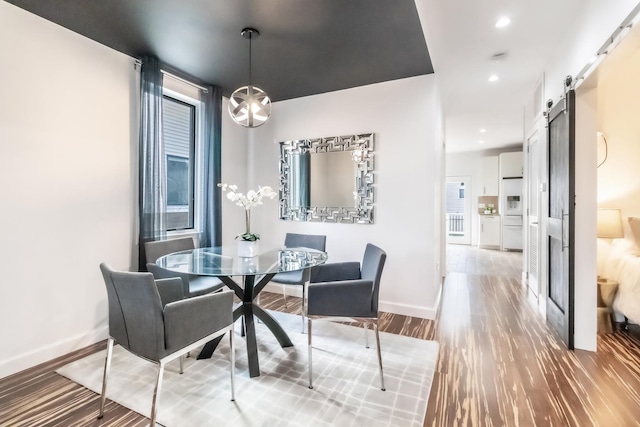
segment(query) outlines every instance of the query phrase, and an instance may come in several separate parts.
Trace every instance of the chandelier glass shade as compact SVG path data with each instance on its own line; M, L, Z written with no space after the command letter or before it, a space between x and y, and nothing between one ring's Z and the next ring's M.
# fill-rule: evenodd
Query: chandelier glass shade
M230 116L236 123L246 127L257 127L265 123L271 114L271 101L268 95L261 89L252 85L251 75L252 71L252 67L251 42L253 38L258 37L260 33L256 29L250 28L244 28L241 33L242 36L249 39L249 84L241 87L237 89L231 94L228 108Z

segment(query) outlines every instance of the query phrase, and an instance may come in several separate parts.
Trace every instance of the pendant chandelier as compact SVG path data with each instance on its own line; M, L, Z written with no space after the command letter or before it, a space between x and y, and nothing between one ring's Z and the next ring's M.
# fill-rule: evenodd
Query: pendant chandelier
M242 36L249 39L249 85L241 87L235 90L230 97L228 109L231 117L235 122L243 126L252 128L257 127L266 122L271 113L271 102L269 96L261 89L252 85L251 74L251 62L252 58L251 51L251 43L253 38L257 38L260 34L257 29L249 28L244 28L241 33Z

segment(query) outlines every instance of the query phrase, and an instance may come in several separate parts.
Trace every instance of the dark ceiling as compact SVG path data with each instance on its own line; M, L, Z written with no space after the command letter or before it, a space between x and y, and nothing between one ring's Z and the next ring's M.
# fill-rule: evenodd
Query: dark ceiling
M227 97L235 88L249 83L249 40L239 35L243 27L255 27L262 35L253 41L253 84L265 90L274 101L300 97L434 72L414 0L54 0L7 0L8 2L128 55L139 58L145 55L155 55L165 64L203 83L222 86Z

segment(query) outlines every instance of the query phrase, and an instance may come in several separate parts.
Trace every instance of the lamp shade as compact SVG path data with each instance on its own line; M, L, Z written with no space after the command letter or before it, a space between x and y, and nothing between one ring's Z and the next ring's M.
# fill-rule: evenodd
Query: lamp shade
M611 239L624 237L621 218L621 213L620 209L598 209L597 216L597 238L606 238Z

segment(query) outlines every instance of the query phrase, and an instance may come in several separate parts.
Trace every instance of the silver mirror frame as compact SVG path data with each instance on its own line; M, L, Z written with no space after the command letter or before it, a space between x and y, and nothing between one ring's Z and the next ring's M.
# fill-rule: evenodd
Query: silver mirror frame
M365 133L364 134L284 141L280 142L280 153L279 170L280 174L279 193L279 217L284 220L318 222L373 224L374 220L374 133ZM356 164L356 191L354 191L354 207L330 207L326 206L292 207L288 205L289 195L289 174L291 169L290 160L290 153L298 153L302 154L308 152L315 154L342 151L350 152Z

